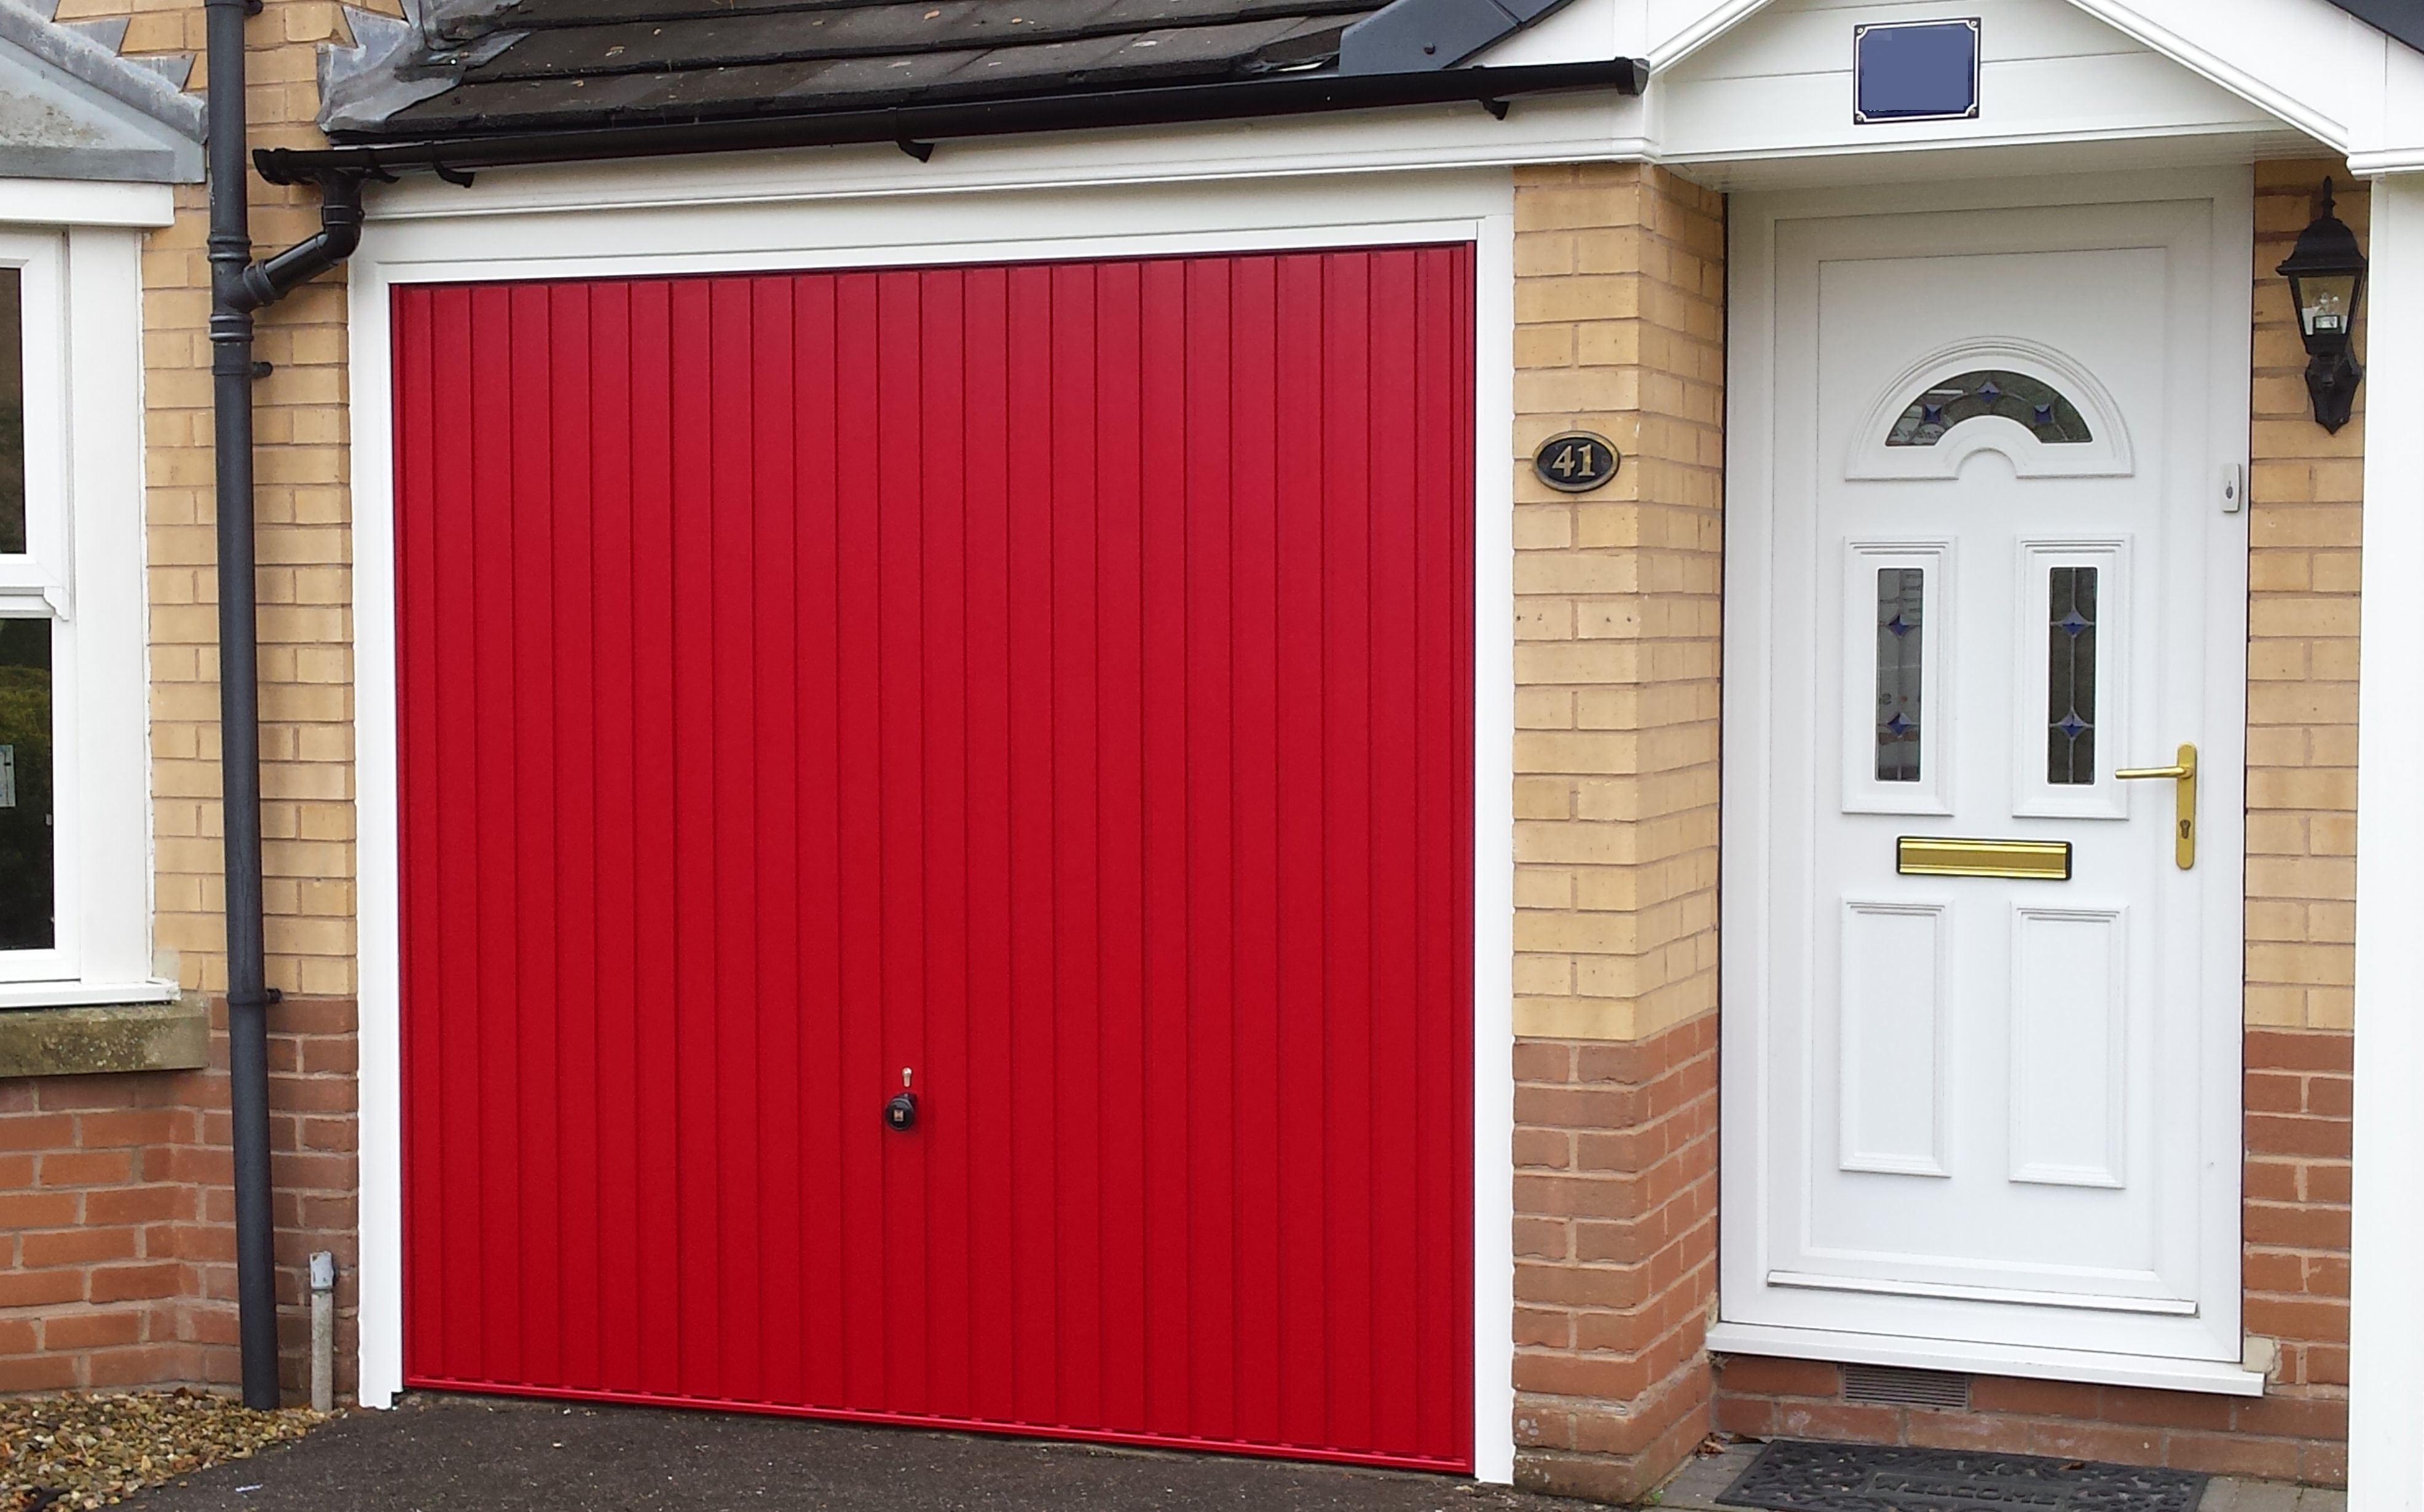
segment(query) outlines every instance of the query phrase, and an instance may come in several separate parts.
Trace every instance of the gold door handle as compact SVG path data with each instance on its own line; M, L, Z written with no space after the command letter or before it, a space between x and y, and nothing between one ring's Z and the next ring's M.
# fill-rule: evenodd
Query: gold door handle
M2177 866L2183 870L2193 868L2195 856L2195 829L2197 751L2193 743L2182 743L2177 749L2176 764L2164 767L2122 769L2113 774L2118 779L2172 779L2176 781L2175 852Z

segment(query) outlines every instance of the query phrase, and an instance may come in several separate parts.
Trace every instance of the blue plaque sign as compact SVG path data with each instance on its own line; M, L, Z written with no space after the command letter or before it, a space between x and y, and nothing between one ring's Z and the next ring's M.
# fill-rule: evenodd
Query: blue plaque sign
M1972 18L1946 21L1866 24L1855 26L1856 123L1975 119L1979 113L1980 20Z

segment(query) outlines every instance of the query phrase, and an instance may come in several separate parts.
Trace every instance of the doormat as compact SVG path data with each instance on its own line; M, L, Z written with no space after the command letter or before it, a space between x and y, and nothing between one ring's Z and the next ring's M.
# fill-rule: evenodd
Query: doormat
M1786 1512L2011 1512L2015 1509L2073 1512L2195 1512L2207 1481L2205 1474L2008 1454L1778 1440L1768 1443L1742 1474L1715 1499L1722 1504Z

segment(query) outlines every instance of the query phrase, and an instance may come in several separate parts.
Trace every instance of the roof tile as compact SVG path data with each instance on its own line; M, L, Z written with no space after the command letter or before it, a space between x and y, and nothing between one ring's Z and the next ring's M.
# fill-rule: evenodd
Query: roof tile
M773 110L857 109L1148 84L1208 82L1326 63L1335 56L1337 32L1380 7L1382 0L917 0L876 4L829 0L524 0L483 12L454 7L424 28L438 40L396 60L396 77L446 80L445 88L385 113L359 111L332 97L327 116L332 135L348 140L725 119Z

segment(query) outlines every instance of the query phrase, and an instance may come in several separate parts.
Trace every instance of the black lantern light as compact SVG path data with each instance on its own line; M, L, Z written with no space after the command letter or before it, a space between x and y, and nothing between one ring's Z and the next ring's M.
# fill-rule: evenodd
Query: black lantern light
M2291 255L2275 269L2288 279L2309 363L2305 375L2316 419L2327 431L2336 432L2348 422L2355 391L2364 373L2351 351L2352 327L2365 285L2367 263L2351 230L2333 215L2332 181L2324 180L2320 214L2300 234Z

